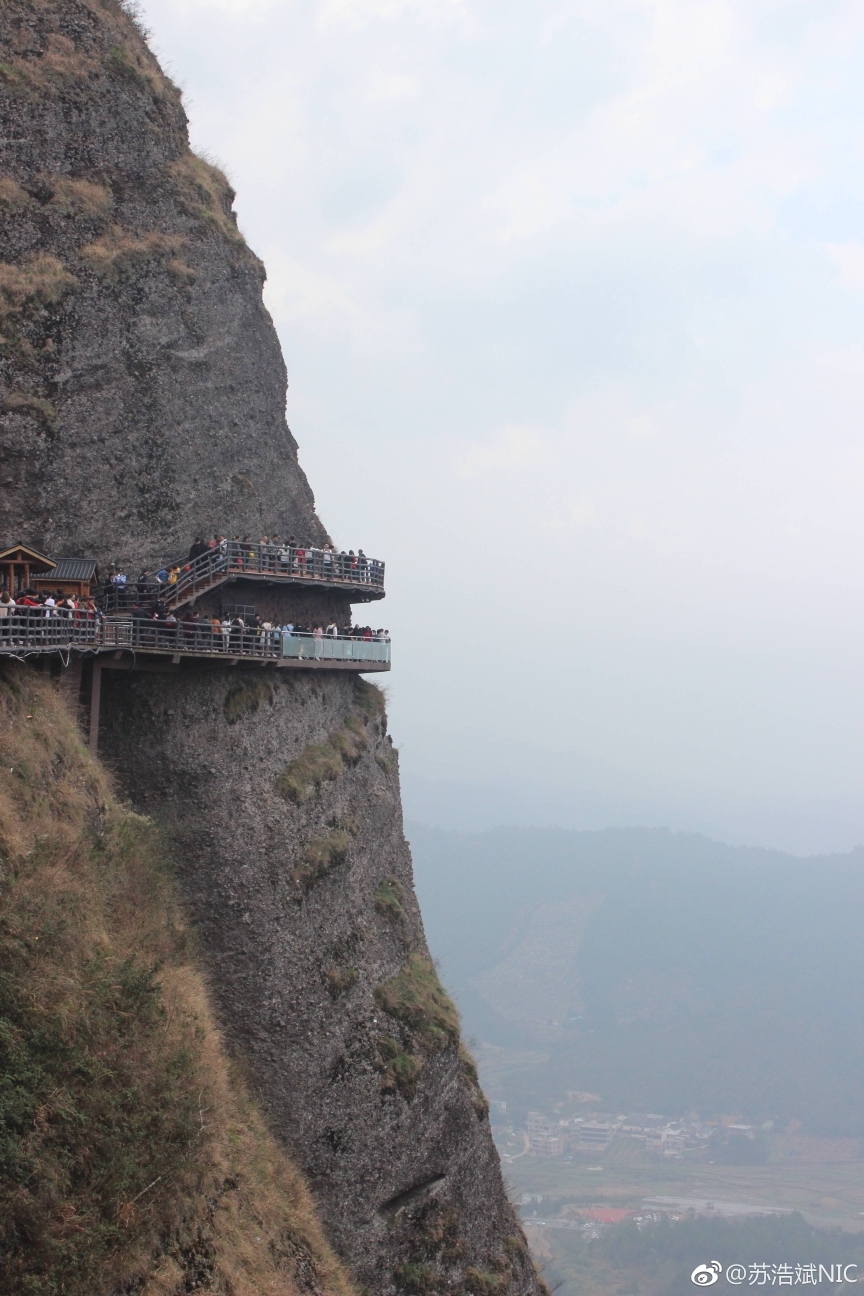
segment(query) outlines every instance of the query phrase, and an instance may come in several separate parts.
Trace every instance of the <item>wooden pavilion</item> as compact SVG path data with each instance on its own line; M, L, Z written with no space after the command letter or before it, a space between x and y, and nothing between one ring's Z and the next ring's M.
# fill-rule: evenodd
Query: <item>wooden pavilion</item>
M55 570L56 562L25 545L19 543L0 553L0 588L5 588L14 596L24 589L29 588L36 577L47 575Z

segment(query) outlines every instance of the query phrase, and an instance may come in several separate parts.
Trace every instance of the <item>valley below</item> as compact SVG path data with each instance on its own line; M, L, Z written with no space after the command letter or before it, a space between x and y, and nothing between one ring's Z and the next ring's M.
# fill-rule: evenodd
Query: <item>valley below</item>
M856 1265L864 1244L864 1135L859 1044L846 1024L861 1017L861 952L853 935L862 881L860 853L809 859L735 848L694 836L640 829L585 833L546 829L501 829L486 833L447 833L413 826L410 830L427 933L474 1049L506 1180L545 1279L562 1296L677 1296L693 1289L690 1274L699 1262L747 1260L747 1285L809 1285L824 1291L843 1290L830 1266L818 1277L822 1259Z

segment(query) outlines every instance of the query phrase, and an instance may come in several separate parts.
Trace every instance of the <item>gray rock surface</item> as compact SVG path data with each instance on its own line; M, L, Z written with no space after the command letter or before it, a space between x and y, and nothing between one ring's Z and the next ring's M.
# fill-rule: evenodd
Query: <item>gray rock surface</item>
M402 830L396 753L388 737L381 693L355 676L252 669L152 674L104 670L101 754L118 772L140 808L166 821L178 843L183 888L201 936L228 1037L249 1062L273 1124L309 1177L331 1237L370 1293L402 1292L428 1266L429 1291L534 1293L535 1273L504 1189L480 1089L455 1035L433 1040L421 1013L414 1022L390 1015L379 997L414 962L434 979L412 880L410 855ZM301 778L349 723L360 729L363 741L313 791ZM301 800L287 799L279 780L300 759ZM409 1083L393 1083L402 1057Z
M0 43L6 68L0 101L2 171L0 241L0 533L11 542L22 539L54 555L96 557L100 562L149 567L186 550L195 533L297 535L314 541L326 538L285 417L286 372L275 331L262 301L263 267L241 239L231 208L233 194L221 173L190 154L181 99L118 4L82 0L5 0L0 10Z

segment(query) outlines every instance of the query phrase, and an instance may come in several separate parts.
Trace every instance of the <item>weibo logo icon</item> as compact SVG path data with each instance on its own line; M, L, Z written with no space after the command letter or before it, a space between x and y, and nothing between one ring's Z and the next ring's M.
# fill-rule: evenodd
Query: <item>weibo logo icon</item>
M691 1280L696 1286L705 1287L712 1285L717 1282L722 1271L722 1265L718 1262L714 1261L709 1264L703 1264L698 1266L691 1274Z

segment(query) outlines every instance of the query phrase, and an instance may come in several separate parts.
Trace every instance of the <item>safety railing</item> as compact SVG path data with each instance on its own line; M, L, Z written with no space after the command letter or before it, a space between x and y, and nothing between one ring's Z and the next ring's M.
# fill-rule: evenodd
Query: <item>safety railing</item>
M47 615L45 609L23 610L15 604L15 611L0 617L0 652L16 654L25 651L52 651L81 646L92 647L100 639L102 618L88 613Z
M172 581L128 581L125 585L108 582L99 593L100 606L107 612L123 612L139 604L148 606L158 600L168 607L176 607L229 580L247 577L313 585L321 584L383 596L385 564L360 552L346 554L324 549L226 541L195 558L163 570L180 570Z
M233 625L216 628L207 622L145 619L120 616L96 616L82 612L71 615L45 615L43 610L14 613L0 618L0 655L22 656L68 650L91 651L129 650L158 653L267 660L290 659L312 663L319 661L390 664L390 639L321 635L275 630L257 630Z
M282 635L281 656L302 659L332 661L362 661L384 663L390 663L390 639L323 635L319 636L293 633Z

